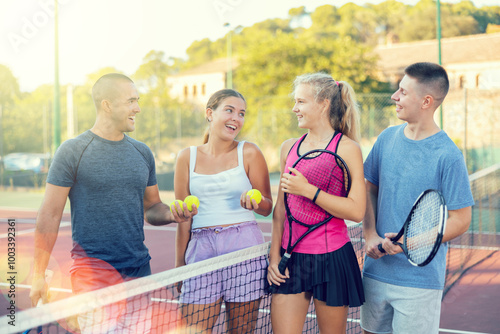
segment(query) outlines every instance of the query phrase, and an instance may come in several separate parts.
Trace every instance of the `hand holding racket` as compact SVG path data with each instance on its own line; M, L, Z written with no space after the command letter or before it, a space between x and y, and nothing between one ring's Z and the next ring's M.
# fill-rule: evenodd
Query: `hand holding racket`
M431 262L440 247L445 228L447 217L447 208L443 197L439 191L431 189L425 191L417 198L402 228L396 236L390 239L393 243L401 247L408 260L412 265L419 266L424 266ZM386 252L380 243L378 246L379 252L386 253ZM397 241L403 236L403 244Z
M313 185L318 188L313 200L292 193L293 189L289 192L284 192L284 204L289 225L289 238L287 248L278 266L280 273L284 275L293 250L300 241L309 234L332 219L332 215L314 203L321 191L333 195L347 197L351 184L351 178L347 165L342 158L335 153L327 150L318 149L310 151L299 157L299 159L291 166L307 179L308 183ZM292 228L294 224L298 224L307 227L307 231L292 243ZM276 292L276 285L272 285L270 291Z

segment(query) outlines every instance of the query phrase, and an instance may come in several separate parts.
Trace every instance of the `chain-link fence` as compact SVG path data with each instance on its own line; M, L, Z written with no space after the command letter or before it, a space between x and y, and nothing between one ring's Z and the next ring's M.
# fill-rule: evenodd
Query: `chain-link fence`
M448 94L443 107L444 129L462 151L467 162L469 172L472 173L500 162L500 141L497 130L500 119L500 90L481 90L465 89L460 91L452 91Z

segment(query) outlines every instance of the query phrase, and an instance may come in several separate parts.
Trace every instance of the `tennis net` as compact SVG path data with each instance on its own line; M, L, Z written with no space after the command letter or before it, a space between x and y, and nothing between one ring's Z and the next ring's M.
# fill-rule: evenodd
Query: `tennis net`
M103 289L71 297L26 310L18 313L16 327L8 326L5 319L0 324L0 333L106 333L116 329L116 333L198 333L213 325L213 333L271 333L270 309L271 295L266 292L267 258L269 250L269 242L256 246L207 260L119 284ZM354 224L349 227L350 236L361 267L363 242L361 224ZM362 333L359 324L359 308L350 308L348 318L347 333L353 334ZM319 333L313 303L311 303L303 329L303 333ZM216 303L217 297L216 293L222 286L232 298L230 303ZM183 291L179 292L179 282L183 282Z
M446 280L444 294L445 295L449 290L468 270L491 256L500 250L500 164L496 164L484 169L469 176L470 184L475 203L472 209L472 218L470 226L467 232L449 242L449 249L447 255Z

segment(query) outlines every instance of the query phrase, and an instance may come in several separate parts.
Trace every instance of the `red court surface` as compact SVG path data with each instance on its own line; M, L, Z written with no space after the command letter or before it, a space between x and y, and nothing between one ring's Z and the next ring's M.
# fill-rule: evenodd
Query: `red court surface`
M464 276L458 280L448 292L442 303L440 333L456 333L465 334L500 333L500 252L497 252L466 272ZM16 276L16 308L20 310L30 307L29 292L33 259L33 242L35 211L16 211L0 208L0 268L1 280L0 315L5 315L9 304L7 280L8 276L7 235L7 218L15 218L16 240L15 268ZM154 273L174 268L175 225L160 227L155 227L147 225L145 229L146 242L152 257L151 265ZM69 215L65 213L49 266L55 273L50 286L65 289L70 289L69 270L71 263L69 252L72 246L70 220ZM265 235L267 242L270 238L271 223L260 223L261 227ZM53 292L52 298L56 299L68 297L68 292Z

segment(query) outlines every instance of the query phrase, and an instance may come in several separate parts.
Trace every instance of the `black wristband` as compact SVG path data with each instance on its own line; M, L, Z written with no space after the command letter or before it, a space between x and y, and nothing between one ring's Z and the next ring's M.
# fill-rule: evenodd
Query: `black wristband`
M312 201L314 204L316 200L321 190L321 189L318 188L315 194L313 199L312 200Z

